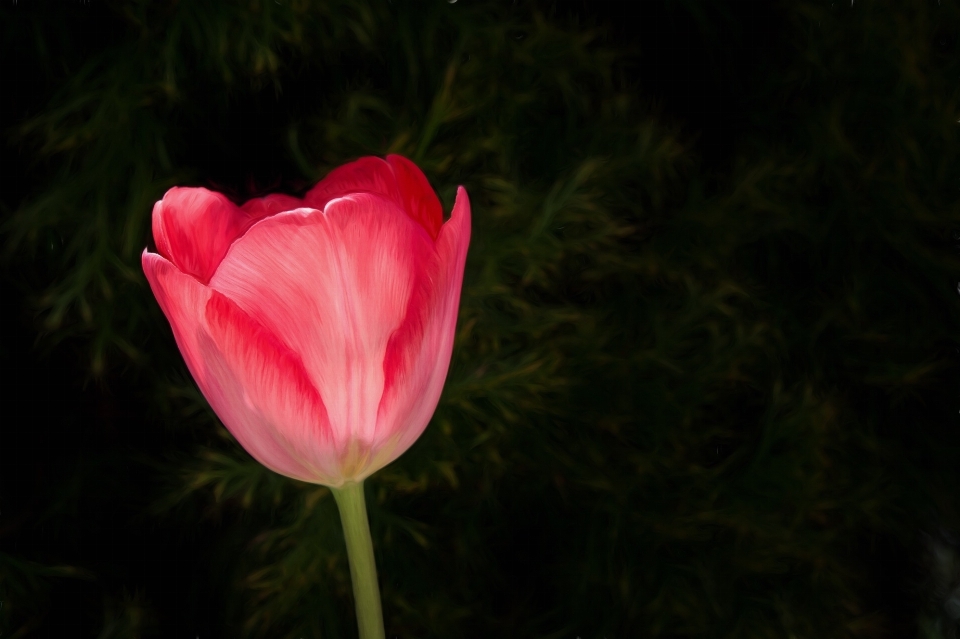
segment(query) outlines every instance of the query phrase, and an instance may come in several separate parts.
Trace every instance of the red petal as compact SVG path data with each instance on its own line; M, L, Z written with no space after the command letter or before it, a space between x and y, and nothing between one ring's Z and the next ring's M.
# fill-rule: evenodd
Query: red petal
M365 157L334 169L322 180L308 191L304 198L304 205L322 211L329 201L352 193L363 192L375 193L393 202L400 203L400 199L396 179L390 167L383 159L376 157Z
M203 188L188 188L174 187L169 190L160 201L155 204L153 212L153 232L158 252L172 262L181 272L192 275L202 283L208 282L229 247L256 219L235 205L222 195Z
M387 155L387 161L391 166L398 182L400 194L403 201L403 209L423 226L435 241L443 223L443 214L441 205L437 196L423 173L413 162L399 155Z
M330 200L353 193L368 192L377 194L393 202L403 211L425 229L432 239L436 240L442 221L442 208L437 197L426 178L415 164L398 155L389 155L386 161L377 157L365 157L335 169L307 193L303 205L322 210Z
M384 465L391 462L413 444L427 426L437 406L447 374L451 358L467 251L470 239L471 212L467 192L460 186L451 218L443 226L436 244L438 257L437 270L421 281L415 297L411 299L403 325L392 335L384 360L384 390L378 413L380 438L389 438L392 433L398 436L392 456L385 459Z
M198 336L201 331L202 315L211 291L192 276L184 274L173 264L165 258L145 250L142 255L142 267L153 292L170 325L177 344L193 377L202 388L205 371L202 354L198 342Z
M295 197L283 194L274 194L263 197L250 200L243 204L241 208L256 220L265 217L281 212L290 211L304 206L303 202L299 199Z

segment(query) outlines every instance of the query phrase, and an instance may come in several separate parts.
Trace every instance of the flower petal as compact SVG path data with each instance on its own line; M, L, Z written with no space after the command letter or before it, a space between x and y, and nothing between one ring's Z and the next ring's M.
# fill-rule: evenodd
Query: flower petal
M198 335L201 329L203 311L210 296L210 290L192 276L183 273L165 257L144 250L142 257L142 267L153 292L170 325L177 344L192 375L202 389L205 370L202 353L198 343Z
M324 401L338 448L351 441L364 450L376 439L378 407L384 387L383 361L388 342L406 316L409 303L421 281L437 277L439 262L434 244L423 228L389 201L372 193L357 193L328 203L325 211L303 209L277 214L256 224L233 245L209 284L301 356L308 376Z
M386 161L377 157L365 157L335 169L307 193L304 199L304 206L322 210L329 201L352 193L367 192L378 194L394 203L425 229L434 241L443 222L441 205L425 176L416 165L401 156L389 155Z
M451 358L467 251L471 232L471 209L466 191L460 186L451 218L442 227L437 243L438 271L422 281L408 307L408 312L401 327L392 335L384 359L384 391L378 411L378 420L380 424L378 448L385 453L388 445L393 449L382 465L391 462L413 444L427 426L437 406L447 374Z
M303 202L299 199L295 197L283 194L272 194L264 197L252 199L244 203L240 208L242 209L255 219L260 219L281 212L290 211L304 206Z
M201 334L199 342L207 370L203 393L224 424L248 452L261 463L276 472L299 480L335 486L341 484L340 454L335 448L324 403L310 381L300 357L267 329L248 316L233 302L217 291L212 291L204 316L207 332Z
M239 208L222 195L203 188L188 188L174 187L167 191L163 198L155 204L153 211L153 233L158 251L183 273L192 275L202 283L207 283L230 246L258 218Z
M291 354L247 318L219 294L180 271L164 257L144 251L142 258L143 269L154 293L171 326L176 341L191 374L218 417L249 453L264 465L281 474L314 483L338 482L337 456L315 452L322 440L315 432L323 433L327 423L324 408L314 388L304 386L305 375ZM297 438L298 428L311 433L309 438ZM278 434L277 424L294 424L285 428L282 436ZM294 399L288 395L291 391L298 394Z
M443 214L442 207L437 196L423 173L413 162L399 155L387 155L387 161L391 166L396 177L402 202L402 208L423 226L435 241L443 223Z

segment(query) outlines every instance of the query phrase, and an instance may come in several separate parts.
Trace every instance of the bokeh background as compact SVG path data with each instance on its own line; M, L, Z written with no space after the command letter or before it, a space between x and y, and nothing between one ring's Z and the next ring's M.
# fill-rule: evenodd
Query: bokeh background
M327 489L286 479L258 466L230 437L197 391L139 266L153 203L172 185L207 186L240 201L270 192L301 193L333 168L361 156L400 153L420 164L449 212L457 184L467 187L473 206L473 230L451 371L433 422L409 452L366 482L388 636L405 639L868 638L955 637L960 626L960 48L960 12L953 0L910 2L647 0L631 2L320 0L6 2L2 5L2 366L0 438L0 638L334 639L356 637L346 555L335 506Z

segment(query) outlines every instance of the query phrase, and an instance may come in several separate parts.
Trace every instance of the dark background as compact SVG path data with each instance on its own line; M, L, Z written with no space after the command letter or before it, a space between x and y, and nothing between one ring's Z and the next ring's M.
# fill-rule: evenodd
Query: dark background
M960 585L958 497L958 212L956 11L951 3L921 3L909 11L825 2L603 2L403 3L320 12L301 43L235 25L267 23L265 6L208 9L196 38L174 47L179 95L161 109L163 72L145 78L123 57L172 41L170 25L186 3L7 3L3 8L3 210L7 240L2 297L3 416L0 434L0 637L355 637L343 548L328 498L315 526L308 511L257 510L276 493L288 504L312 489L250 471L249 458L227 440L193 387L143 277L125 280L119 267L73 281L83 264L112 263L91 239L67 252L74 237L118 236L140 215L132 250L104 241L133 273L148 242L150 205L174 182L221 189L238 201L271 191L300 192L333 167L364 154L382 155L406 126L415 140L399 151L418 160L450 209L449 188L466 183L474 204L475 225L464 295L461 323L478 316L481 337L458 340L451 381L525 370L524 351L557 347L556 366L542 379L518 374L516 384L450 385L427 441L396 463L403 469L366 482L382 582L388 637L617 637L954 636L959 626L948 610L952 589ZM523 203L541 203L587 156L627 157L636 148L599 106L558 107L548 80L578 37L595 26L603 31L591 45L618 53L616 64L584 58L583 74L614 73L610 84L577 84L582 96L628 95L632 122L651 122L661 147L587 178L582 202L569 204L570 225L589 222L588 200L629 225L608 244L585 245L581 253L613 256L588 266L566 235L533 256L498 248L497 238L523 236ZM468 118L430 140L422 130L457 34L478 31L472 49L491 79L514 74L484 43L484 22L511 21L504 42L521 48L551 25L565 35L530 53L538 82L504 80L503 99L522 106L524 90L538 95L526 111L480 114L501 128L497 156L462 155L478 146ZM318 121L350 126L334 90L376 90L386 103L413 105L371 121L346 142L331 143ZM438 43L418 75L375 56L376 47L407 46L403 26ZM117 100L119 117L157 108L156 130L131 125L144 139L127 140L122 126L92 116L102 100ZM227 40L271 47L282 64L276 72L259 70L255 54L218 54L212 34L224 31ZM254 555L270 530L333 563ZM513 184L514 217L497 217L503 198L483 195L492 175ZM279 585L263 600L249 575L272 564ZM166 140L167 161L137 156L139 143ZM438 27L432 15L474 10L479 18ZM299 121L305 167L290 146L289 123ZM317 576L317 585L286 591L298 570ZM571 314L544 335L538 313ZM442 457L460 478L447 484L445 469L417 470ZM548 284L520 285L543 263ZM366 47L350 19L377 34ZM426 537L429 559L417 560L418 534ZM443 444L443 422L454 423L453 444ZM438 160L449 148L457 159L457 171ZM482 264L509 265L483 276ZM406 530L406 546L386 539ZM510 289L495 300L496 281Z

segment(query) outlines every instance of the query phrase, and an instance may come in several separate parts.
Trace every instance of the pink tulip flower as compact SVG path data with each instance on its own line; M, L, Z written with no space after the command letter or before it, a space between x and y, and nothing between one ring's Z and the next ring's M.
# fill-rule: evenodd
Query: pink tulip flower
M441 204L421 171L408 159L392 154L385 159L367 157L338 168L310 190L303 200L276 194L235 205L222 195L203 188L171 188L153 208L153 233L158 253L142 252L142 265L153 292L172 328L178 346L195 381L222 422L252 456L273 471L298 480L335 487L362 480L398 457L420 436L434 413L450 364L472 214L466 191L460 186L450 219L444 223Z

